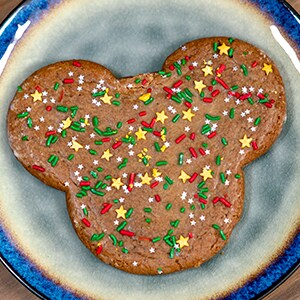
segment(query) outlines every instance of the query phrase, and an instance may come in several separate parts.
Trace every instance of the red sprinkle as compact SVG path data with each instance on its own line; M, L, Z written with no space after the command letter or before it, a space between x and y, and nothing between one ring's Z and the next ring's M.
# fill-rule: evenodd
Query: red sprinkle
M183 103L189 108L193 107L192 106L192 104L186 101Z
M139 112L139 116L144 116L148 113L145 111L141 111L143 112Z
M103 250L103 246L101 245L99 245L96 250L96 254L98 255L101 254L102 250Z
M213 86L209 86L208 89L210 92L213 90Z
M80 184L80 186L90 186L91 183L88 181L81 181Z
M108 212L112 206L112 204L105 203L103 204L104 208L99 212L102 214L104 214Z
M188 233L189 238L193 238L193 233L189 232L191 233Z
M161 133L158 131L153 131L153 134L156 136L161 137Z
M146 78L145 80L144 78L141 83L143 85L145 85L147 82Z
M190 69L188 70L193 70L194 68L193 64L192 66L191 64L188 68Z
M202 204L207 204L207 201L204 199L200 197L199 198L199 202L204 203Z
M227 207L231 207L231 203L229 202L224 198L219 198L220 201Z
M155 124L156 120L157 119L153 118L150 123L149 125L151 129Z
M32 168L36 170L41 172L45 172L46 171L45 168L41 167L42 166L33 165Z
M265 96L262 94L260 92L257 96L259 97L257 98L264 99L265 99Z
M127 236L130 236L131 237L135 235L134 232L133 232L126 230L120 230L120 234Z
M179 80L175 83L174 83L173 87L176 88L177 88L182 85L183 81L181 80Z
M82 221L87 227L90 227L91 224L90 223L86 218L83 218Z
M104 142L108 142L112 139L108 137L105 137L104 139L103 137L101 141Z
M113 144L112 148L115 150L116 149L122 145L122 142L121 141L117 141L117 142Z
M128 190L129 191L131 192L133 188L134 185L135 173L131 173L129 177Z
M276 103L275 102L274 98L273 100L272 98L269 102L272 104Z
M179 144L182 140L186 138L186 136L187 135L183 134L181 135L175 140L176 144Z
M226 89L230 88L228 86L221 78L217 77L214 79Z
M161 197L157 194L154 196L156 201L159 202L161 201Z
M191 154L195 159L196 157L197 159L198 155L194 148L192 147L190 147L189 150Z
M189 180L189 181L191 184L194 180L195 182L196 177L197 179L198 173L195 172L191 177Z
M50 112L52 110L52 106L47 106L46 109L46 111Z
M212 103L213 101L213 99L211 98L204 97L203 100L203 102L208 103Z
M248 94L241 95L239 98L240 100L244 100L252 96L252 94L250 93L246 93Z
M56 134L56 130L54 130L46 132L45 136L48 137L48 136Z
M127 121L128 124L132 124L133 123L137 121L135 120L137 119L133 118L128 120Z
M42 91L42 90L40 86L36 86L35 88L40 94Z
M167 93L172 95L173 93L173 92L170 88L165 86L163 89L163 90L167 92Z
M263 104L265 105L265 106L269 108L272 108L272 104L268 102Z
M185 56L185 58L187 61L191 58L189 56Z
M221 64L219 68L218 67L216 73L219 74L221 74L226 68L227 67L223 64Z
M251 141L253 142L251 143L253 148L253 150L257 150L258 148L257 143L255 141Z
M147 122L143 121L140 123L145 127L149 128L150 126Z
M64 84L70 84L74 83L74 79L70 78L65 78L63 81Z
M64 90L62 89L60 96L58 100L59 102L63 99L64 95Z
M170 94L171 93L167 94L166 98L169 99L171 99L172 95Z
M150 185L150 189L151 187L152 189L156 187L159 183L160 182L156 181L154 182Z
M151 93L152 92L152 88L148 88L147 91L147 93Z
M73 65L77 67L81 67L81 63L77 61L73 61Z
M217 89L218 90L214 90L211 94L212 97L217 97L215 96L219 95L220 91Z
M172 72L175 68L174 65L170 65L169 68Z
M215 204L221 199L218 197L216 197L212 200L213 204Z
M206 154L204 149L200 148L199 147L199 151L202 156L206 156L204 155Z
M256 61L254 61L251 66L253 68L255 68L258 64L258 62Z
M209 139L210 139L216 136L217 132L216 134L216 131L212 132L207 136Z
M196 134L194 132L190 134L190 139L193 140L195 139Z

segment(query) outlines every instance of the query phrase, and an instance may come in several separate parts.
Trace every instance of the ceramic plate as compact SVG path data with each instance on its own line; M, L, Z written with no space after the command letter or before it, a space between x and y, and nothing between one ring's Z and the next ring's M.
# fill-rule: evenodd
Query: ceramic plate
M13 269L15 273L42 297L60 299L90 298L99 299L211 299L215 297L227 297L231 299L251 299L263 295L296 266L300 258L299 248L300 238L297 234L300 212L299 198L300 190L300 124L299 120L300 106L300 66L298 58L300 43L299 17L280 1L194 0L172 0L168 1L150 0L92 0L40 1L32 0L24 3L2 26L0 32L0 84L0 164L1 168L0 201L0 247L2 259ZM282 134L269 152L246 168L246 193L243 217L235 229L227 246L217 255L199 268L169 275L153 276L142 276L127 274L102 263L89 252L76 236L68 216L64 194L46 186L28 174L13 156L7 143L5 118L9 103L14 95L17 86L34 71L56 61L77 58L95 61L111 69L116 76L126 76L159 70L167 55L188 41L204 36L230 36L245 40L266 51L278 66L286 87L288 114Z

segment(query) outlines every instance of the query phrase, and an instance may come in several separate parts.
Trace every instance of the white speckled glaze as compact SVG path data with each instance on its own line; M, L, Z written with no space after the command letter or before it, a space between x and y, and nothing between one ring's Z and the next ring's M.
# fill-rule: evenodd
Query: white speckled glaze
M58 5L40 20L29 28L12 53L0 79L0 163L1 167L0 204L0 219L18 247L46 275L72 291L91 298L104 299L210 299L240 286L268 265L289 241L299 224L300 210L299 199L300 187L299 183L300 169L299 153L300 149L300 121L296 116L300 111L300 75L287 54L274 38L270 28L272 23L255 8L245 3L231 0L216 0L212 1L196 0L151 1L121 0L70 0ZM127 274L102 263L91 254L78 239L68 217L64 194L46 186L27 173L14 157L7 143L5 118L9 103L13 97L17 86L33 72L43 66L61 60L77 58L95 61L107 67L120 77L159 70L166 57L185 42L201 37L222 35L235 37L251 43L265 50L276 63L285 82L288 112L287 121L279 138L269 152L246 168L246 192L243 218L234 230L230 242L221 253L199 268L165 276L142 276Z

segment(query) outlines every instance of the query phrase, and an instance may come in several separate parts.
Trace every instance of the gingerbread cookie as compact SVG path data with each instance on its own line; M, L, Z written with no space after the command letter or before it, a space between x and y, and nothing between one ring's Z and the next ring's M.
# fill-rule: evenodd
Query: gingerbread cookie
M26 79L18 89L9 109L7 123L9 142L16 157L29 172L48 185L66 192L68 211L77 235L90 251L104 262L128 272L140 274L155 274L168 273L198 266L212 257L224 247L242 214L244 194L244 182L243 167L266 152L280 133L285 117L285 98L283 82L275 65L264 52L245 42L223 37L196 40L188 43L168 57L161 71L118 79L106 68L98 64L82 60L59 62L43 68Z

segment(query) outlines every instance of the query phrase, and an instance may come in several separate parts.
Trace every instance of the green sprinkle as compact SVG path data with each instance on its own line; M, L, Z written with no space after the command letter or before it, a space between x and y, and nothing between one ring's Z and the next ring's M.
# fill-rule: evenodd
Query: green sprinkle
M99 189L103 182L102 181L98 181L95 186L95 189Z
M248 101L252 106L254 103L254 102L252 98L250 97L246 99L248 100Z
M102 172L103 170L103 168L102 167L98 167L97 170L98 172Z
M187 75L185 78L189 81L191 78L191 76Z
M143 156L142 161L145 166L147 166L149 161L148 160L145 156L144 158Z
M193 95L191 91L187 88L185 88L184 91L189 97L193 97Z
M177 103L181 104L182 102L179 98L174 95L171 96L171 100L172 100Z
M231 87L231 90L234 91L238 89L240 87L237 85L235 85Z
M92 123L94 127L98 127L99 123L98 117L94 116L92 120Z
M177 228L180 222L179 220L175 220L174 222L170 222L170 225L176 228Z
M126 219L128 219L132 214L134 210L133 208L129 208L126 214L125 215Z
M166 180L168 184L172 185L174 182L172 179L167 176L166 175L165 180Z
M169 257L172 259L174 256L174 250L175 252L174 248L171 248L170 250Z
M151 220L150 218L146 218L145 220L148 224L149 222L150 224Z
M111 102L112 104L116 106L120 106L121 104L119 101L115 100Z
M243 71L244 75L247 76L248 76L248 72L247 67L243 64L240 66Z
M119 246L122 247L123 247L124 243L121 239L118 243Z
M165 210L170 210L172 206L172 204L170 203L168 203L165 208L167 209Z
M106 183L102 183L101 187L99 188L104 189L108 186L107 185Z
M185 65L186 63L186 59L183 58L181 61L181 65Z
M172 122L175 123L179 120L180 117L180 114L177 114L173 117Z
M184 155L182 152L179 154L178 163L178 165L183 165Z
M155 142L154 145L156 151L159 152L161 151L161 149L158 142Z
M83 179L85 181L89 181L89 177L88 176L84 176Z
M117 245L117 238L112 234L110 234L109 237L110 237L112 241L114 246Z
M216 164L219 166L221 163L221 157L219 154L216 158Z
M143 103L146 105L148 105L154 101L154 99L155 98L151 97L146 101Z
M103 136L103 132L99 129L95 127L94 130L98 135Z
M265 103L269 102L269 100L265 98L266 99L261 99L257 101L260 103Z
M97 155L97 151L92 149L91 150L90 148L89 153L93 155Z
M204 194L200 192L198 193L199 197L200 197L204 199L205 199L209 198Z
M226 138L223 137L221 140L221 141L224 146L227 146L228 144L228 143L226 139Z
M51 155L48 160L49 164L50 163L54 160L55 156L56 155Z
M216 52L218 51L218 42L214 42L213 45L213 51Z
M195 205L191 205L190 208L192 210L196 209L195 208Z
M205 114L205 117L209 120L211 120L216 121L221 119L221 117L219 116L212 116L208 114Z
M214 78L211 82L211 83L213 86L217 84L217 82Z
M55 91L58 90L59 86L59 83L57 81L54 86L54 89Z
M257 126L260 124L261 120L261 118L259 117L255 119L254 125Z
M241 177L241 175L239 174L235 174L235 178L238 179L242 178Z
M204 91L203 91L200 93L200 97L204 97L205 95Z
M56 107L57 111L66 113L67 111L68 113L68 108L65 106L58 106Z
M23 136L22 139L22 141L28 141L29 140L28 136Z
M103 233L99 234L93 234L91 238L92 241L99 241L106 235Z
M152 212L152 208L146 207L144 208L144 212L151 213Z
M17 118L24 118L28 116L29 114L29 112L25 111L27 112L25 112L18 114L17 113Z
M93 93L92 95L93 97L97 97L104 96L106 92L104 91L100 91L102 92Z
M173 64L175 68L180 69L181 69L181 67L177 62L173 62L175 63Z
M104 143L101 141L97 140L93 142L95 143L93 144L98 145L102 145Z
M174 231L175 230L171 229L168 231L168 235L170 235L174 233Z
M231 44L234 40L234 39L230 37L231 38L228 38L229 43Z
M224 184L226 180L225 174L222 172L221 171L220 176L221 182Z
M229 117L232 119L234 118L235 113L235 109L233 108L230 109Z
M212 227L217 230L221 229L220 228L220 226L216 224L213 224Z
M200 205L202 210L206 209L205 208L205 204L204 203L200 203L202 204Z
M233 57L234 49L232 48L230 48L228 52L228 55L229 57Z
M225 241L227 239L225 233L221 230L220 229L220 234L221 238Z
M32 122L32 118L29 117L27 120L27 126L30 128L32 128L33 124Z
M117 99L120 97L120 93L116 93L115 96Z
M164 183L163 188L165 190L167 190L169 187L168 183Z
M184 213L186 209L184 208L186 207L181 207L180 210L181 213Z
M67 137L67 132L64 128L64 130L62 130L61 135L64 139L65 138Z
M106 131L102 133L104 137L105 136L111 136L116 134L119 132L117 130L113 130L111 131Z
M122 231L120 230L124 229L127 224L127 221L123 221L116 229L118 231Z
M203 126L201 131L201 135L202 133L203 135L209 132L211 129L210 125L207 124Z
M157 238L153 238L152 241L154 243L155 243L161 240L161 238L159 237L155 237Z
M141 82L141 79L140 78L136 78L135 80L135 84L136 82L137 84Z
M70 154L67 159L70 161L74 158L74 154Z
M168 162L166 161L158 161L157 163L156 161L156 166L163 166L168 164Z
M205 181L203 181L199 183L197 187L200 189L201 188L205 185Z
M22 91L22 87L20 86L18 86L17 89L18 92L21 92Z
M46 146L49 147L50 147L51 143L52 143L53 135L51 135L47 138L46 142Z
M117 125L118 130L119 129L122 128L122 124L123 126L122 122L118 122Z
M92 188L91 191L92 193L98 196L103 196L106 194L104 192L98 191Z

